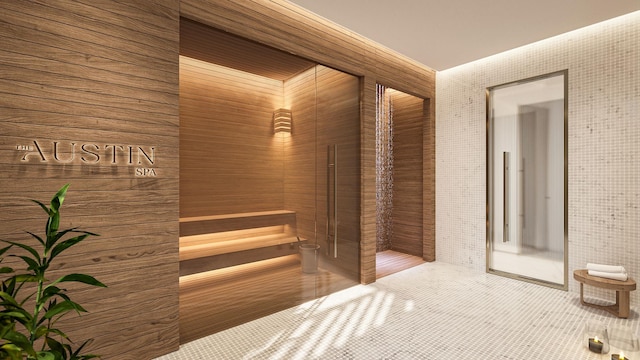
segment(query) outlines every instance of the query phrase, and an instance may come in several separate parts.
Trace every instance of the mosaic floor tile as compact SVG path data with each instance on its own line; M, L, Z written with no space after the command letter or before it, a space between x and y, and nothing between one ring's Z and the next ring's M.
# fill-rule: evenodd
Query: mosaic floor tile
M587 321L601 322L605 326L627 326L637 335L640 323L636 304L632 304L632 312L629 319L618 319L603 311L582 306L576 294L475 271L465 267L436 262L424 264L381 279L370 285L359 285L183 345L179 351L161 357L156 360L267 359L370 359L374 360L435 359L609 359L610 355L592 354L583 342L583 327Z

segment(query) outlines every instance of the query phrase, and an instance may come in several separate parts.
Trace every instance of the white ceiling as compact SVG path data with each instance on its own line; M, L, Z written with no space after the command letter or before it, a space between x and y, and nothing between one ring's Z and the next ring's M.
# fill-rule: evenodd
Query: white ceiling
M433 0L290 0L290 1L436 70L443 70L599 22L632 12L640 10L640 0Z

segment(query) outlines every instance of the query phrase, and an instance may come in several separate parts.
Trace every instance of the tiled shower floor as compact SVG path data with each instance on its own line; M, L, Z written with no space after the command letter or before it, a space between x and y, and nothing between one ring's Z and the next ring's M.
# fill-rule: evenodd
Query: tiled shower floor
M610 354L600 355L589 352L582 340L582 330L586 321L600 322L608 326L628 326L638 335L640 322L636 306L633 302L630 319L618 319L602 311L582 306L576 294L488 274L478 273L462 267L437 262L428 263L385 277L370 285L359 285L183 345L179 351L157 358L162 360L261 359L517 359L610 359ZM640 354L630 354L632 360Z

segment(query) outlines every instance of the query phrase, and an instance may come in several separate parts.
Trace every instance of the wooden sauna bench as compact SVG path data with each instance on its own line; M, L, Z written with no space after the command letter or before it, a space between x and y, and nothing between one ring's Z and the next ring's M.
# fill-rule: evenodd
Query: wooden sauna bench
M287 210L241 213L194 217L180 218L180 238L179 242L180 276L197 273L298 253L298 241L296 237L296 212Z

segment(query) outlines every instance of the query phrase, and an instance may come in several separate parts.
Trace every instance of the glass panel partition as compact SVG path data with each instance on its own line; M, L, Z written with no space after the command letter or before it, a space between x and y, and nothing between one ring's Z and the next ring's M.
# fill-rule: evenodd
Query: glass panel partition
M487 271L567 289L567 212L566 195L567 181L566 170L567 148L566 135L567 119L566 114L567 102L566 91L567 73L563 71L517 82L492 87L487 90L487 213L488 220L487 239Z
M183 343L302 303L359 283L360 199L360 81L358 77L183 19L181 23L180 90L180 333Z

